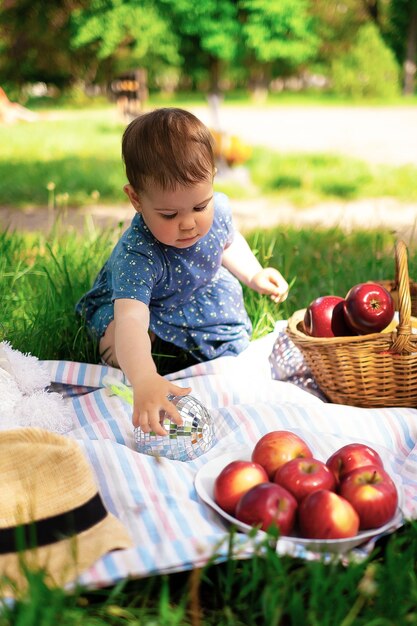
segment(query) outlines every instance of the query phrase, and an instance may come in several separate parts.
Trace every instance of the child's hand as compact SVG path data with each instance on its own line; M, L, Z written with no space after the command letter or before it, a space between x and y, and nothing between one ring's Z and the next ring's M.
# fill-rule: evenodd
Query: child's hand
M133 388L133 413L132 420L135 427L140 427L143 432L147 433L151 431L158 435L166 435L167 432L160 423L160 411L166 411L172 421L178 425L182 425L182 419L177 409L168 399L168 394L185 396L192 391L190 387L186 388L180 387L167 380L155 372L146 377L141 379L140 383Z
M249 285L250 287L259 293L269 295L274 302L279 303L285 301L288 295L289 287L287 282L280 273L279 271L274 268L264 268L255 274L252 278Z

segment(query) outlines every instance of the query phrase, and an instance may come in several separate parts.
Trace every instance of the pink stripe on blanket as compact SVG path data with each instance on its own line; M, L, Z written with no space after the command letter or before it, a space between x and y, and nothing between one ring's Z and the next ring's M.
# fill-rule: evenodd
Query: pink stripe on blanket
M74 370L76 369L77 363L73 362L70 362L67 370L66 375L67 382L71 384L75 384L76 380L76 375L74 375Z
M256 442L260 438L259 431L256 427L253 426L254 423L250 416L245 413L241 408L235 407L234 411L235 415L241 419L245 429L250 438L251 441Z
M97 413L89 394L84 395L84 402L86 409L87 407L89 417L91 417L91 421L96 424L100 433L106 438L107 438L109 434L106 426L106 422L103 420L103 416Z
M142 464L138 462L136 468L142 480L143 487L152 503L155 508L158 519L162 524L164 530L167 534L168 539L173 541L178 538L172 526L169 521L170 512L164 509L161 505L161 503L157 495L157 488L152 471L148 464Z

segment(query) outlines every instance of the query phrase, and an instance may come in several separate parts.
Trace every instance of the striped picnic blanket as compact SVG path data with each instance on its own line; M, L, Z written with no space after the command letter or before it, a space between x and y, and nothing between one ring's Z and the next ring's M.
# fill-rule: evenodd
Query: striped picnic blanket
M285 429L297 431L314 450L319 450L324 459L340 446L353 441L362 441L387 450L392 454L393 464L389 469L403 485L405 518L417 518L417 410L404 408L366 409L325 403L318 397L291 383L272 379L268 360L283 325L278 323L275 331L251 344L247 350L236 357L224 357L169 375L180 385L192 387L192 394L208 408L214 420L217 441L209 451L195 460L183 462L153 457L136 452L131 416L131 407L117 396L109 396L103 385L103 377L108 374L124 381L121 371L106 366L62 361L46 361L53 383L63 391L73 409L74 428L68 435L79 441L91 463L104 501L108 509L124 523L130 532L135 544L133 548L107 554L80 576L79 583L91 588L112 584L121 579L185 570L202 565L215 556L217 562L228 557L228 527L222 518L199 498L194 486L195 475L206 462L239 447L252 448L261 436L271 430ZM303 547L281 539L277 544L280 552L308 558L318 558ZM241 533L237 545L239 558L250 556L253 544ZM373 547L371 543L354 550L363 556Z

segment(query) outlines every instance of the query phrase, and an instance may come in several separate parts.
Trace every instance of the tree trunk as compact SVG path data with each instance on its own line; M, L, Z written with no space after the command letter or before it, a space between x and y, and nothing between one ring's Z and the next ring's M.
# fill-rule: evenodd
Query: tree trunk
M376 25L379 25L379 7L378 0L363 0L363 5L365 10L367 14L372 20Z
M220 133L222 129L220 117L220 105L222 101L222 96L220 87L221 71L221 61L216 57L210 55L209 66L209 86L208 101L211 117L211 127Z
M249 88L252 98L256 103L260 104L265 102L268 96L271 79L271 63L266 62L264 63L255 63L251 69L251 73L249 81Z
M220 86L221 70L221 66L220 59L211 55L209 62L209 78L210 82L209 87L209 93L211 94L220 95Z
M404 63L404 86L403 91L404 95L411 95L414 93L416 69L417 43L417 8L415 5L411 7L410 14L410 21L407 36L406 57Z

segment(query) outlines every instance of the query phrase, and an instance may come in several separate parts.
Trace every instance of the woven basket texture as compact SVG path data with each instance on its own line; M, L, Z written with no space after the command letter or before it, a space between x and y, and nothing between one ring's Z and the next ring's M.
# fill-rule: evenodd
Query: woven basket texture
M391 294L394 300L396 311L399 307L398 279L398 278L394 280L386 280L376 281L387 289ZM410 279L409 284L410 289L411 307L411 314L413 317L417 317L417 283Z
M390 333L384 332L358 336L323 338L311 337L304 332L303 322L305 309L296 311L288 321L287 335L301 351L319 387L331 402L369 408L390 407L417 407L417 334L412 334L410 281L408 271L407 248L403 241L397 241L395 248L395 280L392 284L396 287L399 318L397 329Z

